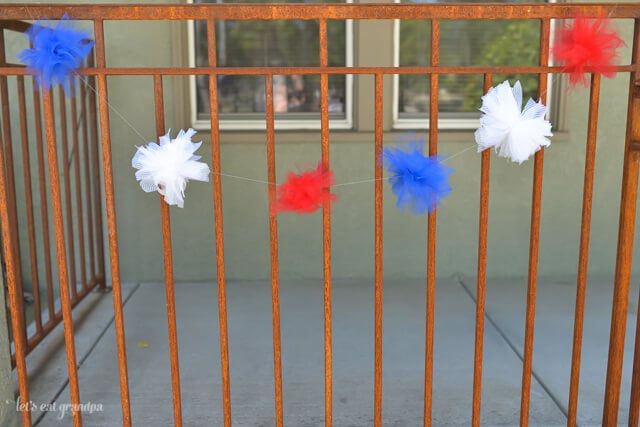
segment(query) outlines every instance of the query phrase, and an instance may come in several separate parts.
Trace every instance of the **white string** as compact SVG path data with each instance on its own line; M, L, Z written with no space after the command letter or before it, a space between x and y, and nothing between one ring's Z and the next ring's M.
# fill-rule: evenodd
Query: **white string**
M236 179L248 181L270 185L277 185L276 183L268 181L254 179L246 177L228 174L220 172L221 173L217 173L217 175L228 177Z
M475 145L468 147L454 154L443 159L442 162L443 163L447 162L452 159L470 150L476 148L477 150L477 146Z
M119 116L123 122L125 122L146 144L150 141L136 129L133 124L126 119L107 99L106 103L110 110L111 110ZM88 83L84 76L78 76L84 82L85 86L92 90L98 97L99 95L97 90Z
M332 187L337 187L357 184L364 183L374 182L380 180L384 180L390 177L384 177L382 178L377 178L369 179L354 181L343 183L333 185Z
M393 176L387 176L380 178L374 178L352 181L332 185L331 187L339 187L374 182L380 180L385 180L390 178ZM220 172L216 174L218 175L236 179L259 183L270 185L278 185L277 183L245 177ZM444 163L472 149L476 148L476 146L470 146L452 155L445 158L441 163Z
M270 185L280 185L274 182L267 181L241 176L220 172L217 175L235 179L258 183ZM135 127L132 123L127 120L110 102L106 101L108 108L118 115L146 144L148 141ZM373 182L390 178L391 177L384 177L382 178L376 178L353 181L333 185L330 187L338 187ZM444 163L476 147L475 145L466 148L446 158L441 162ZM91 86L81 75L80 78L88 88L98 95L98 93L95 88Z
M149 143L148 139L143 136L117 109L106 99L107 106L115 113L136 133L145 143ZM92 90L97 96L99 96L98 92L94 87L90 85L85 76L77 75L83 82L85 86ZM32 21L40 21L34 17L31 12L27 5L23 5L25 10L31 18Z

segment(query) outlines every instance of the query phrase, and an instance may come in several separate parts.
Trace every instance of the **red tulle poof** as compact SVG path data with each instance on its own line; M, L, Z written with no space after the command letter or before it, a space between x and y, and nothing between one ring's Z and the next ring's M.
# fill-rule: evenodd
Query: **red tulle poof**
M619 37L616 31L610 28L610 21L604 18L600 19L590 19L579 17L574 19L573 23L558 30L552 53L556 61L565 66L563 71L570 73L570 86L582 85L587 86L588 82L585 72L588 67L590 72L599 73L610 79L615 75L614 65L618 58L617 48L625 45L624 41Z
M337 200L337 196L329 192L329 187L334 184L334 180L333 171L330 170L320 162L316 170L308 170L299 175L293 172L289 172L286 182L280 185L277 190L277 199L273 208L274 213L287 212L295 212L301 214L313 213L320 208L330 205L333 201Z

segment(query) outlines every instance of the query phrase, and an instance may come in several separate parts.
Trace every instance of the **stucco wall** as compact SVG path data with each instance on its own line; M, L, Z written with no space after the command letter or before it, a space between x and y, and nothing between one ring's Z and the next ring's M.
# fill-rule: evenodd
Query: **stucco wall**
M121 269L124 280L157 280L163 276L159 197L141 192L130 164L136 146L145 143L131 127L150 141L156 139L151 77L109 77L110 105L128 120L128 124L112 111L111 123ZM576 275L585 148L588 89L578 88L563 94L566 98L566 129L556 135L545 155L540 254L540 275ZM590 273L600 276L611 276L614 270L627 99L628 76L621 75L612 80L603 80L594 196ZM527 275L533 160L517 165L492 155L488 274L493 277ZM231 279L262 279L270 277L267 192L266 185L224 177L223 196L227 277ZM472 149L448 162L456 171L451 180L454 190L438 210L437 276L448 276L458 271L471 276L476 270L480 164L480 156ZM337 277L371 277L373 273L373 183L367 183L335 188L340 199L332 211L333 274ZM171 208L175 273L177 280L211 279L216 276L213 219L212 185L194 182L187 187L185 209ZM105 26L107 41L107 63L111 66L153 65L169 67L186 48L174 24L162 22L108 22ZM384 272L389 277L423 277L425 273L426 241L426 218L398 211L388 185L384 188ZM280 271L283 278L322 277L322 236L321 213L304 216L285 214L279 215ZM373 104L366 104L354 113L358 133L332 132L331 163L338 183L373 178ZM266 177L265 137L259 132L228 132L221 135L222 172L265 181ZM288 171L299 165L314 164L320 157L320 138L318 130L303 133L279 132L276 136L278 181L284 180ZM362 24L356 43L356 59L367 65L391 65L391 40L381 39L376 26L390 23L374 21ZM185 82L182 78L165 78L166 125L175 130L189 126L186 100L178 95ZM475 144L471 131L452 135L441 132L440 153L452 155ZM372 98L373 78L366 76L355 81L356 96ZM205 141L200 154L210 164L210 136L204 131L195 136ZM619 25L622 36L631 45L631 24L626 22ZM385 96L389 107L391 83L387 79ZM392 143L394 132L389 128L384 143ZM390 108L385 109L385 124L390 124ZM623 56L629 60L628 47Z

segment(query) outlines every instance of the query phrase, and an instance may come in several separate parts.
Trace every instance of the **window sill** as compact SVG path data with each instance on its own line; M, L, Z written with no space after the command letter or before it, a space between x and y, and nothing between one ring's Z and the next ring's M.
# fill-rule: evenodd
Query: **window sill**
M266 120L220 120L219 125L220 131L266 131ZM304 131L321 130L321 123L317 120L300 121L302 120L283 120L281 119L274 122L274 127L276 131ZM329 120L329 126L330 130L348 130L352 129L353 125L350 119ZM209 120L197 120L192 123L193 128L200 131L210 131L211 125Z
M438 130L476 130L480 125L479 118L475 118L471 119L438 119ZM397 119L394 121L393 128L399 130L422 130L429 129L429 118L424 118L422 119Z

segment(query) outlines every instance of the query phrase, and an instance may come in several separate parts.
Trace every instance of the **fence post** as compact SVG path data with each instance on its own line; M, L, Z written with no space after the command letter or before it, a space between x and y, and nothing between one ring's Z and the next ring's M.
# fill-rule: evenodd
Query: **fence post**
M101 187L104 183L101 182L100 153L102 141L99 136L99 127L105 126L103 122L98 123L98 101L96 89L97 87L95 76L86 76L89 86L94 89L88 90L89 107L89 119L90 138L87 144L91 146L91 157L90 161L93 169L92 184L92 202L95 215L95 219L96 259L90 261L97 263L96 277L95 278L99 283L98 289L103 292L107 291L106 279L106 261L104 247L103 213L105 209L102 203L102 192ZM93 53L89 57L86 64L86 68L94 68L96 62Z
M628 111L621 195L618 243L617 249L609 351L602 426L617 426L620 390L624 352L627 313L632 260L640 154L640 72L634 71L630 78ZM636 64L640 56L640 19L635 19L632 58L632 64Z

